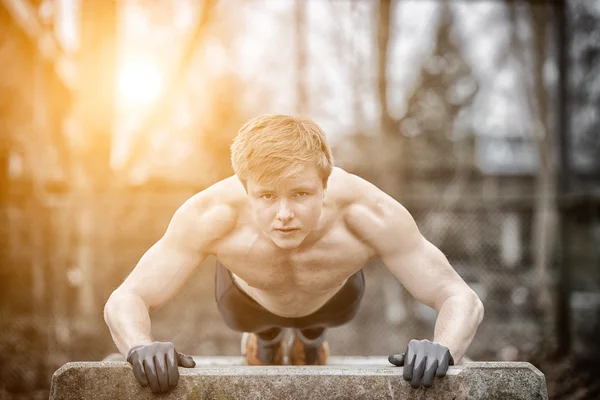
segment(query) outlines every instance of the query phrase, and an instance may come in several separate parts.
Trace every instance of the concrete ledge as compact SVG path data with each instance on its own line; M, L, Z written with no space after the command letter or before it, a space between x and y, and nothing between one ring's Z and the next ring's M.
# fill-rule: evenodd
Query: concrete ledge
M167 394L155 395L147 388L141 387L134 378L130 365L123 361L77 362L67 363L55 372L52 379L50 400L77 399L111 400L116 399L213 399L217 400L232 399L368 399L537 399L544 400L548 398L544 374L530 364L522 362L475 362L451 367L446 378L437 378L432 388L413 389L402 377L402 368L390 365L384 357L331 357L329 365L316 367L282 366L252 367L242 365L241 357L194 357L198 365L192 369L180 368L180 380L178 386Z

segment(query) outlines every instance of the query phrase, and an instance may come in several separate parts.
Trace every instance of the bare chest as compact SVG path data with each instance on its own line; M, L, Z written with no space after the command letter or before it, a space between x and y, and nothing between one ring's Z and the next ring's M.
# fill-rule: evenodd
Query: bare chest
M344 228L334 228L313 245L308 248L292 252L281 252L269 239L248 231L236 233L222 242L215 253L218 260L250 287L272 294L283 294L292 292L315 293L326 293L341 287L350 276L363 267L373 255L372 250Z

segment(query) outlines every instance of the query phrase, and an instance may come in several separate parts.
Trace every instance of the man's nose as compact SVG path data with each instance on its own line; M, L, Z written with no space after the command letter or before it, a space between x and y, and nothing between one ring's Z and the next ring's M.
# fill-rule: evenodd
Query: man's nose
M281 220L282 221L286 221L290 220L294 218L294 214L287 201L282 201L281 203L280 201L279 209L277 215L277 219Z

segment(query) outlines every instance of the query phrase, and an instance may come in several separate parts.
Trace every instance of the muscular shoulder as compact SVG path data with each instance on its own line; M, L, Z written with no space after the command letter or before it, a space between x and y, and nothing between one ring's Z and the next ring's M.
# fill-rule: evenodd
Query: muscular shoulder
M234 211L240 207L246 200L246 193L239 179L235 175L215 183L209 187L191 197L188 201L193 209L219 208L231 208L231 211Z
M339 167L335 167L328 181L327 196L331 201L336 203L338 206L346 208L352 205L360 203L364 203L369 200L373 200L378 195L385 194L374 185L362 178L354 174L350 173Z
M400 234L407 239L415 237L418 232L414 220L408 211L397 201L375 185L356 175L340 170L332 181L335 195L345 222L350 230L356 234L358 238L371 244L374 248L379 249L385 247L385 243L389 241L392 236L397 238Z
M346 216L351 216L361 211L368 211L376 214L383 210L381 208L382 203L389 196L373 184L358 176L350 173L340 168L335 168L328 182L327 197L331 203L335 203L338 209Z
M239 213L240 205L244 199L244 188L236 177L230 177L216 183L191 197L178 208L171 221L167 233L171 232L171 237L198 245L206 244L222 237L235 227Z

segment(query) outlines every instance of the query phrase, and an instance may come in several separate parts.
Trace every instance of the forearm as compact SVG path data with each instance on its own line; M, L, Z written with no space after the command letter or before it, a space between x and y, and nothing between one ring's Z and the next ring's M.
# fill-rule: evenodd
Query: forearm
M142 298L132 294L114 292L107 302L104 311L104 315L105 321L108 326L114 342L121 354L127 357L127 352L132 346L140 344L149 344L153 342L151 334L151 322L148 309Z
M438 343L447 347L454 359L455 364L458 364L463 357L471 343L478 327L483 317L483 305L477 296L473 294L451 296L445 300L439 311L435 326L434 337L434 342Z

